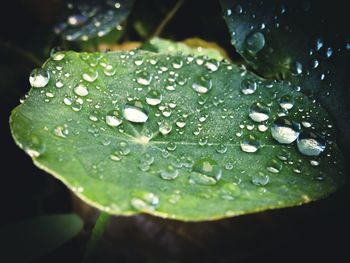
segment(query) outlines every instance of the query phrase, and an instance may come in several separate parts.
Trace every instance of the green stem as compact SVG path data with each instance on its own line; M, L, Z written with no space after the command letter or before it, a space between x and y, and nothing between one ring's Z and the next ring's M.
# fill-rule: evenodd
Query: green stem
M30 61L36 66L41 66L43 62L33 54L30 52L12 44L13 43L5 42L0 42L0 48L8 49L9 50L14 52Z
M94 227L91 232L90 238L87 244L83 261L83 263L91 262L93 261L92 257L93 257L96 251L97 246L107 226L107 225L110 215L104 212L101 212L97 219Z
M182 5L184 2L184 0L178 0L178 1L158 26L153 35L153 37L157 37L161 35L162 32L165 27L171 20Z

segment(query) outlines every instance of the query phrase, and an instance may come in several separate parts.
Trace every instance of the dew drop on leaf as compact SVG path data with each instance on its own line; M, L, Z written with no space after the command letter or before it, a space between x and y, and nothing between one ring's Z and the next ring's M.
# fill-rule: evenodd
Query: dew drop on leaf
M325 150L326 146L325 140L319 136L312 132L302 132L298 138L297 142L297 146L300 153L307 156L318 156Z
M253 135L249 135L244 137L240 144L242 151L249 153L253 153L257 151L261 146L261 144L259 140L255 137Z
M162 100L162 96L159 91L155 90L152 90L152 89L147 93L146 98L146 103L149 105L154 106L160 104Z
M212 86L212 82L210 78L208 76L204 75L195 79L194 84L193 82L192 87L196 92L204 94L204 93L208 93L211 90Z
M134 123L145 123L148 119L148 113L145 108L141 101L134 101L126 104L125 104L122 110L123 117L127 120Z
M106 124L112 127L116 127L120 125L122 122L122 120L119 111L115 110L112 110L108 112L105 118Z
M171 165L167 165L165 168L160 171L160 177L165 180L173 180L178 177L179 173L179 170L175 168L175 167Z
M280 117L273 122L271 128L271 133L272 137L280 143L285 144L289 144L293 142L298 138L300 131L301 127L300 124L293 121L291 121L283 117Z
M251 107L250 106L249 116L253 121L257 122L261 122L265 121L270 118L269 117L270 111L271 113L270 107L269 107L263 103L259 102L255 102L257 103L253 103Z
M260 32L254 32L250 34L247 37L245 41L246 49L249 52L253 54L255 54L257 53L264 48L265 44L265 39L264 35Z
M48 83L50 78L50 75L48 71L44 69L40 68L35 68L37 69L33 69L29 77L29 81L32 87L37 88L45 87Z
M243 79L241 82L241 92L245 95L249 95L255 93L255 92L257 88L257 84L254 80L248 79Z

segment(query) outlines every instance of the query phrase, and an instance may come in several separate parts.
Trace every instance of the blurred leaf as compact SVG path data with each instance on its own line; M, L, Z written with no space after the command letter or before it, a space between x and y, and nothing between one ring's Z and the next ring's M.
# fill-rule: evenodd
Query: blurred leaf
M262 75L269 78L287 79L300 88L302 92L318 100L331 114L343 134L350 133L350 110L349 106L350 96L350 80L348 72L350 58L349 35L348 27L342 18L347 15L347 9L344 2L336 1L332 4L315 0L305 1L287 1L283 2L271 0L255 1L231 0L221 0L224 16L232 38L232 43L238 51L252 68ZM338 139L350 147L350 139L348 135Z
M82 220L76 214L63 214L59 215L55 215L43 216L5 225L0 228L0 243L1 251L0 260L3 262L9 262L13 263L22 262L32 262L39 259L62 245L77 235L81 230L83 226Z
M205 56L220 61L226 58L228 54L223 54L222 49L218 49L217 46L207 44L206 46L204 45L205 41L197 41L187 40L191 45L191 46L185 43L162 39L157 37L156 37L146 42L142 47L142 49L159 53L164 54L174 54L178 53L186 55Z
M67 10L60 23L56 25L55 30L56 33L62 35L63 38L69 41L86 41L92 38L101 37L105 36L113 30L117 28L120 32L122 29L121 24L128 16L133 6L134 0L93 0L89 1L77 0L67 4Z

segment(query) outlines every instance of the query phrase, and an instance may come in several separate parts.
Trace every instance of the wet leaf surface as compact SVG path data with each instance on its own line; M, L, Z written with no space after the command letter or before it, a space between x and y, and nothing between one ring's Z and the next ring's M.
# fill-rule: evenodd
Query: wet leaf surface
M11 127L14 138L20 147L33 158L35 164L59 179L90 205L115 215L129 215L142 213L188 221L211 220L269 209L297 205L321 198L334 191L342 182L342 158L334 141L334 129L327 115L317 103L313 102L286 83L267 81L232 64L202 57L159 54L143 51L96 53L58 52L39 69L34 70L29 79L32 88L23 104L17 107L11 115Z

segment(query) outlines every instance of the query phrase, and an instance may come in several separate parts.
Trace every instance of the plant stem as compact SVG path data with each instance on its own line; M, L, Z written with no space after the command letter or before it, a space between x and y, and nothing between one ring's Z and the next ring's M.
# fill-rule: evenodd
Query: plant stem
M87 244L84 257L83 259L83 263L92 262L93 260L92 256L93 257L96 251L97 246L106 228L110 215L104 212L100 212L100 214L97 219L94 227L91 232L90 238Z
M153 37L157 37L161 35L162 32L165 27L171 20L182 5L184 2L184 0L178 0L178 1L158 26L153 34Z
M5 42L0 42L0 48L4 48L14 52L23 57L27 59L32 62L35 66L41 66L43 61L42 61L33 54L30 52L12 44L13 43Z

